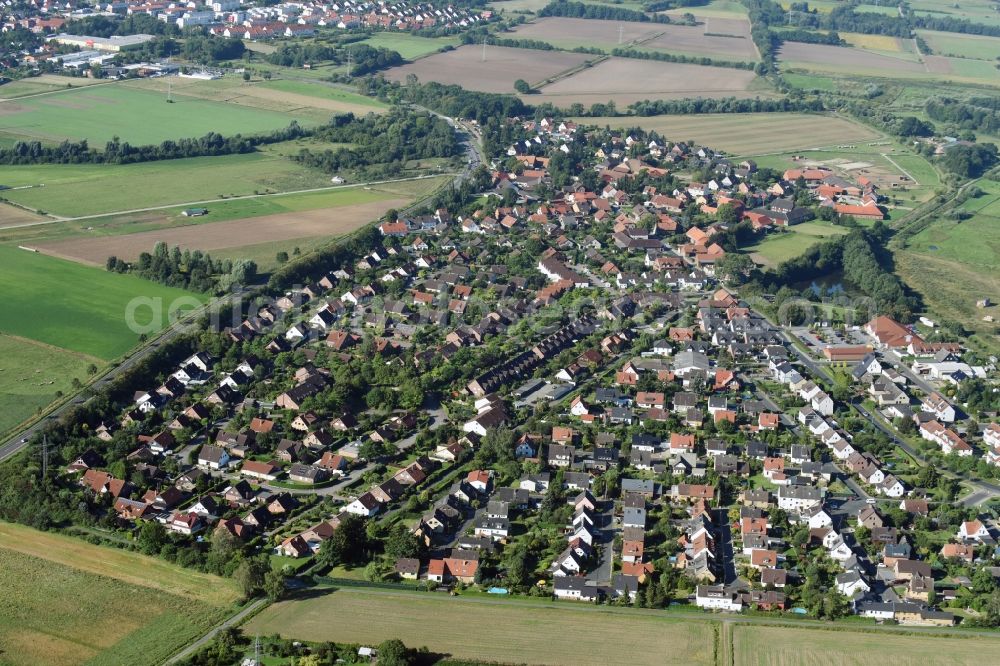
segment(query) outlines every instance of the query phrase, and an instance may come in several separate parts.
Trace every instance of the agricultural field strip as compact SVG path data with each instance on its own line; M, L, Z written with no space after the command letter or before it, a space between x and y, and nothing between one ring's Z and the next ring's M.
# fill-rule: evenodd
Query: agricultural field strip
M441 177L442 173L441 174L424 175L401 179L395 179L376 181L347 185L340 185L283 192L245 195L230 197L223 199L218 198L194 201L180 202L143 208L117 211L73 217L61 217L55 216L51 219L5 226L0 226L0 229L13 229L31 227L66 222L97 219L153 211L165 210L179 207L217 204L221 202L227 202L263 198L273 198L285 196L318 193L339 190L414 181Z
M695 140L742 157L755 157L769 155L784 155L787 151L837 149L837 144L815 146L815 141L863 142L877 141L885 136L868 127L837 116L790 113L750 113L746 114L716 114L677 116L578 118L577 122L622 128L639 127L657 132L668 140Z
M563 664L569 651L575 650L573 661L580 664L616 664L621 657L620 646L615 639L623 630L642 635L645 649L630 656L628 662L637 666L668 663L711 664L713 637L710 623L687 624L663 614L622 612L585 605L517 603L478 598L447 598L432 594L342 587L330 594L308 600L280 602L254 617L244 628L249 632L275 633L306 640L375 641L396 636L406 643L463 657L494 660L501 645L501 661L518 663ZM434 618L438 631L426 632L428 618ZM670 651L677 655L677 661L663 661Z

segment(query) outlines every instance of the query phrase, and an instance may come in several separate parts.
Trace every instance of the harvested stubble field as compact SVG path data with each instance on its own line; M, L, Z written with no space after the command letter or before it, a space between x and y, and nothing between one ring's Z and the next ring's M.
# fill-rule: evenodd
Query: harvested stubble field
M142 252L150 252L157 242L163 241L171 246L179 246L185 249L208 251L269 242L276 242L308 237L340 235L354 231L382 215L386 210L405 206L410 200L403 198L379 198L371 202L306 211L295 211L227 221L198 223L189 225L123 235L73 239L39 243L34 246L46 254L101 267L110 254L129 261L137 259Z
M655 131L668 140L677 141L693 140L700 145L704 145L736 155L748 156L763 153L781 152L848 143L868 141L879 137L878 133L866 126L837 117L795 113L753 113L739 114L672 115L643 117L603 117L578 119L579 122L617 128L640 127L648 131Z
M914 634L901 635L888 632L858 632L847 630L823 630L752 625L732 625L734 666L789 666L807 663L811 666L882 666L890 662L894 666L971 666L984 663L984 655L995 654L1000 647L1000 639L987 636L950 637Z
M477 598L450 598L437 594L352 588L344 587L323 596L279 602L256 616L244 627L245 633L280 634L286 637L315 641L337 641L373 644L394 637L413 647L426 646L432 651L451 654L458 658L514 663L599 665L627 663L633 666L676 664L695 665L712 663L714 637L711 623L678 621L657 613L623 613L570 602L553 604L504 602ZM626 634L642 650L632 650L625 659L620 638ZM436 628L428 632L429 622Z
M737 20L714 19L712 31L706 24L693 26L555 17L546 17L518 27L515 31L516 37L544 41L561 48L596 47L609 50L620 46L645 50L651 50L735 60L757 60L757 52L748 37L749 27L746 22ZM619 26L622 30L622 39L619 43Z
M387 78L403 83L409 74L414 74L420 82L435 82L458 85L466 89L484 92L513 93L514 81L524 79L531 83L536 83L581 65L593 56L582 54L491 46L487 47L487 58L482 61L482 46L466 45L452 51L432 55L414 62L386 71Z
M232 582L201 574L194 574L152 558L96 546L77 540L0 522L0 582L5 593L0 601L0 662L14 666L43 664L57 666L130 664L135 665L158 664L224 618L236 597Z
M0 229L11 226L31 223L40 221L45 218L10 204L0 203ZM0 197L5 196L5 193L0 192Z
M747 89L757 77L753 72L744 70L613 57L573 75L556 81L544 87L539 94L523 96L530 103L550 102L564 109L575 102L587 106L612 100L620 109L637 101L694 97L715 98L756 96Z

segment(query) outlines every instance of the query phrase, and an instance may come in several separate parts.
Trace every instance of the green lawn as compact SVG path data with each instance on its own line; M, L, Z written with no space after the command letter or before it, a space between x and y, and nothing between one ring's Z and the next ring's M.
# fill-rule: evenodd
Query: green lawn
M7 432L54 401L59 390L66 394L71 391L73 377L84 381L88 378L87 369L91 364L100 367L104 364L102 360L24 339L0 334L0 433Z
M296 114L262 110L248 106L215 102L174 94L174 103L168 103L164 94L131 86L114 84L65 91L36 97L0 102L0 135L26 140L58 141L86 139L98 147L116 136L135 145L158 143L164 140L201 136L213 131L227 135L261 133L287 126L293 119L311 125L310 119Z
M362 42L374 48L384 48L399 52L404 59L411 60L437 51L446 45L456 46L460 44L458 37L426 38L398 32L378 32Z
M129 275L120 275L8 246L0 246L0 293L4 294L5 305L0 312L0 332L31 339L68 350L109 360L121 355L138 343L139 334L130 330L126 322L126 306L136 298L162 299L164 310L160 328L166 325L166 307L179 298L204 300L205 296L160 285ZM143 325L151 323L148 307L136 310L136 320Z
M267 192L288 191L330 186L329 176L276 155L245 154L172 160L126 165L56 165L0 166L0 182L8 187L35 186L27 189L5 191L3 195L13 202L64 217L79 216L214 199L220 196L236 196Z
M752 246L748 246L745 250L752 253L754 259L769 266L775 266L786 260L794 258L802 254L814 245L825 240L847 233L848 229L828 222L818 221L812 221L788 227L783 231L775 231L766 235L763 240Z

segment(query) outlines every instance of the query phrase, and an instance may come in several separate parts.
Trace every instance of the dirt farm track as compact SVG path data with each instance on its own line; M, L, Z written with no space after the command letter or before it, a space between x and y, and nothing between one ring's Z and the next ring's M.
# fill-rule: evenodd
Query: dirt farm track
M377 218L387 209L403 207L408 203L408 199L398 198L367 203L301 212L286 213L235 220L175 227L126 235L79 238L33 244L43 253L92 265L103 266L109 256L113 255L128 261L135 260L143 252L150 252L157 242L163 241L171 246L177 245L185 249L211 251L242 246L317 236L333 236L351 232Z

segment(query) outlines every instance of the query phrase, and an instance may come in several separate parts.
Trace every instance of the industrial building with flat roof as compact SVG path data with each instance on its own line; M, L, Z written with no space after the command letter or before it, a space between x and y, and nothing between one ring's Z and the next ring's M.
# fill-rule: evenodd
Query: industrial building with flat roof
M53 39L59 44L79 47L83 49L94 49L102 51L115 52L136 48L154 39L155 35L145 34L140 34L124 36L113 36L106 38L91 36L60 34Z

